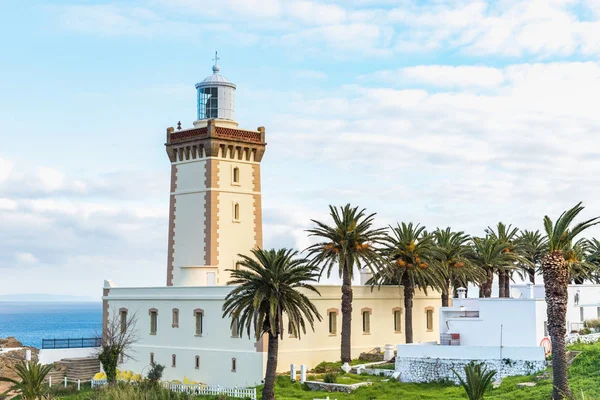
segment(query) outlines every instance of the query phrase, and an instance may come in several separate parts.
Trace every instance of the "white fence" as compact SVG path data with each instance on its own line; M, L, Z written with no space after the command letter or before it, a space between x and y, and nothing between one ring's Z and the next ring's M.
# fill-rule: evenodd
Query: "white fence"
M163 387L175 392L184 392L189 394L204 395L215 395L224 394L236 398L249 398L253 400L257 400L257 393L256 388L242 388L232 387L210 386L199 384L176 384L168 382L162 382ZM108 382L105 378L104 380L92 380L91 383L92 388L104 385Z

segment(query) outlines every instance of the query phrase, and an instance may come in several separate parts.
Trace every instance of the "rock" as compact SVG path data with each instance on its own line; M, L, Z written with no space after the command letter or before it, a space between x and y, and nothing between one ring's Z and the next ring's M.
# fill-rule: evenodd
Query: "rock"
M536 385L536 383L534 382L525 382L521 383L517 383L516 386L519 387L535 387Z
M0 348L14 348L23 347L21 342L20 342L15 338L11 336L8 337L4 339L0 338Z
M14 366L19 363L25 360L25 355L27 349L31 350L32 354L32 361L37 362L39 350L35 348L31 347L21 349L3 353L0 353L0 377L6 377L14 379L18 377L14 371Z

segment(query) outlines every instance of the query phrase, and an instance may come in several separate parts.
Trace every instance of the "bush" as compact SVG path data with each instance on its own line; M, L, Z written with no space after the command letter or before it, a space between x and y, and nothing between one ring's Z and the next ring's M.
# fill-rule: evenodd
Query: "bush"
M585 327L583 328L578 331L579 335L587 335L591 333L591 330L589 328Z
M153 383L157 383L162 377L165 366L157 363L153 363L152 362L150 371L149 371L147 376L149 381Z
M326 373L330 372L339 371L341 366L341 362L321 362L314 368L314 372L319 373Z
M466 393L469 400L483 400L485 393L491 389L493 380L496 374L496 371L488 371L484 364L471 361L469 364L465 365L464 369L466 380L465 380L453 369L453 373L457 376Z
M596 319L592 319L586 320L584 323L585 328L596 329L600 328L600 318Z
M121 383L115 386L106 386L92 393L88 400L137 400L141 399L148 400L191 400L195 398L195 396L184 393L179 393L157 386L133 385Z
M338 374L333 372L329 372L324 375L323 381L326 383L336 383L337 381Z

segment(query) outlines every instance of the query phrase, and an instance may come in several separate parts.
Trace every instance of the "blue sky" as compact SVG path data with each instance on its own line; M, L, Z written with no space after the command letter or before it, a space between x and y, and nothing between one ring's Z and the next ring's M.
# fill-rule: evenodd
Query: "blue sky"
M0 119L3 128L0 162L0 293L58 293L97 296L106 277L123 286L163 285L165 280L169 164L163 147L165 128L180 121L188 128L195 118L195 84L209 74L215 49L219 51L221 73L237 84L236 118L244 128L267 127L268 149L262 164L265 245L304 248L309 243L304 232L312 218L325 219L328 204L354 203L376 213L380 226L402 221L422 222L430 229L449 225L476 235L501 220L528 229L540 229L543 214L556 215L581 200L587 205L585 216L600 215L597 186L600 74L600 4L599 0L415 1L356 0L336 1L253 0L194 1L190 0L52 2L3 2L0 18Z

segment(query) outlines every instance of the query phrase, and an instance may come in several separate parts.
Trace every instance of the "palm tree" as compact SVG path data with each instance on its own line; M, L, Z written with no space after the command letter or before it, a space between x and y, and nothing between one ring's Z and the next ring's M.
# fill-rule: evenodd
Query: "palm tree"
M501 266L506 266L520 259L515 252L505 252L506 244L489 235L484 238L472 237L473 251L472 262L483 270L486 275L486 279L480 287L480 297L490 298L491 295L494 270Z
M353 294L351 286L355 268L360 269L365 267L373 271L379 267L381 260L375 245L382 243L386 236L384 229L372 229L374 214L365 215L365 209L360 210L348 204L342 207L329 206L333 222L331 226L315 220L310 220L318 226L308 230L309 236L315 236L319 238L319 242L312 245L307 249L311 258L311 265L321 266L321 275L325 270L329 278L333 268L337 263L339 275L342 279L342 306L341 355L341 361L345 363L351 361L351 332L352 302Z
M226 297L223 307L223 317L230 317L232 330L236 326L241 337L245 330L249 337L253 330L257 341L264 335L268 335L268 356L263 399L275 399L274 389L277 367L279 337L284 338L283 315L288 315L290 328L300 337L302 333L306 333L306 322L314 330L315 319L322 320L318 310L302 291L319 293L311 283L318 280L318 271L307 263L306 259L296 257L298 252L286 249L274 250L252 249L253 258L240 254L242 269L230 270L232 280L227 285L238 285Z
M13 391L19 393L20 397L25 400L36 400L42 397L43 391L42 385L47 374L49 373L53 366L51 365L42 365L33 361L23 361L14 366L14 369L17 375L20 380L4 377L0 377L0 383L1 381L12 383L12 385L7 392Z
M383 285L397 284L403 286L403 292L405 311L405 333L406 343L413 343L412 314L414 293L416 287L427 293L427 287L442 290L444 283L444 276L434 261L434 238L426 232L424 226L403 223L394 228L390 227L392 232L382 252L387 262L382 269L376 272L369 283Z
M517 240L517 250L523 259L527 261L526 263L519 263L519 267L527 274L530 283L535 284L535 276L536 270L541 266L541 259L547 250L547 239L537 230L535 231L523 230Z
M469 400L483 400L485 393L489 391L493 386L493 380L497 373L495 370L488 370L483 363L476 363L472 361L464 367L465 380L453 368L452 371L458 379L465 391Z
M471 262L471 256L472 250L469 244L471 240L470 236L462 232L452 232L450 227L443 230L438 228L433 232L433 236L435 244L434 253L434 261L439 268L444 278L444 284L442 290L442 307L449 306L450 288L467 287L469 282L478 282L484 279L483 271Z
M548 245L548 251L542 259L542 271L546 294L548 330L551 340L552 348L553 386L552 399L557 400L572 396L568 383L567 372L565 337L566 333L566 311L568 300L568 287L570 274L564 251L569 248L574 238L588 228L600 222L598 217L579 223L571 228L570 226L575 218L584 208L580 202L570 210L563 212L554 224L548 216L544 216L544 228L547 235Z
M497 231L490 227L486 228L486 233L491 237L503 244L504 248L502 251L506 253L515 252L516 248L515 242L519 231L517 227L513 228L510 224L507 227L504 223L500 222L497 225ZM505 263L496 265L496 267L499 279L498 281L499 293L499 298L506 298L510 297L510 290L511 270L515 268L514 260L509 260Z

